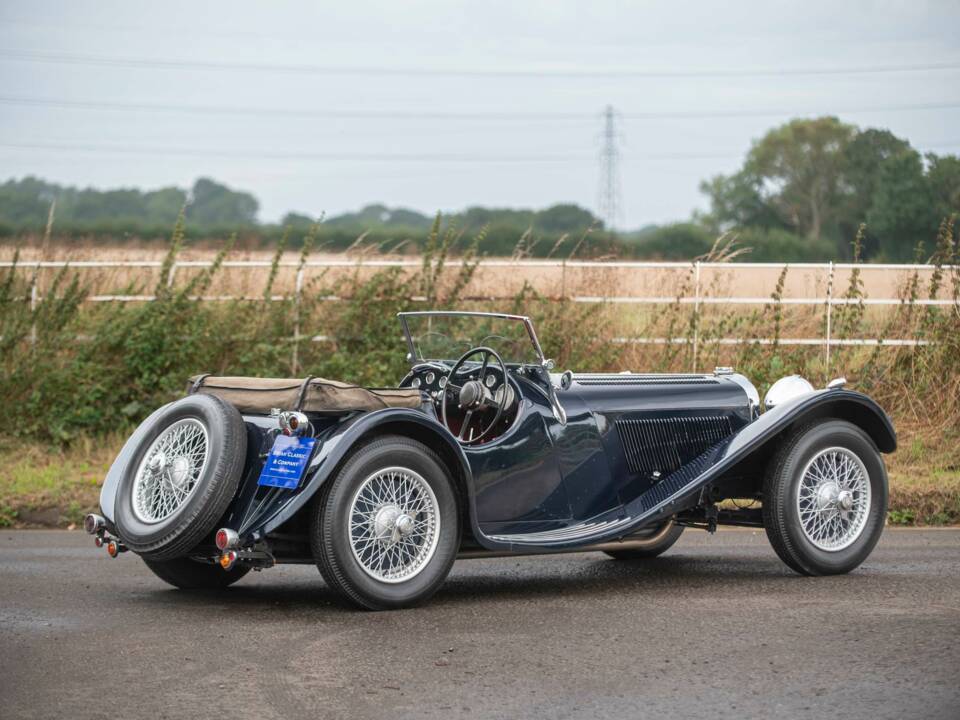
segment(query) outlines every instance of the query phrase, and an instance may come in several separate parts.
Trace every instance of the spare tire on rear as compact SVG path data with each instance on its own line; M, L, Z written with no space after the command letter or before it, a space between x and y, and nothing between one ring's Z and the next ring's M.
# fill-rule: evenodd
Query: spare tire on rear
M150 425L123 472L117 490L115 510L116 527L121 540L132 550L151 560L167 560L186 555L213 531L235 495L244 468L247 442L245 425L237 409L217 397L206 395L191 395L170 404L154 417L146 421Z

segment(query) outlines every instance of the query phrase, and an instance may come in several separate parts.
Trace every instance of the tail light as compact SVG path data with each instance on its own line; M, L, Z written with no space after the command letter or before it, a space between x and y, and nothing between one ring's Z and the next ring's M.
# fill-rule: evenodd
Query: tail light
M87 533L91 534L95 534L104 529L106 524L105 519L99 515L91 513L86 515L84 518L84 528Z
M237 547L239 544L239 538L237 532L228 528L221 528L216 532L215 539L216 546L219 550L224 551L228 549Z
M106 544L107 551L111 558L116 558L120 552L119 548L119 544L115 540L111 540Z
M219 562L220 566L225 570L230 570L234 565L237 559L237 555L236 551L231 550L220 555Z
M309 428L309 420L304 413L292 411L281 412L278 418L278 424L281 430L284 435L297 435L306 432Z

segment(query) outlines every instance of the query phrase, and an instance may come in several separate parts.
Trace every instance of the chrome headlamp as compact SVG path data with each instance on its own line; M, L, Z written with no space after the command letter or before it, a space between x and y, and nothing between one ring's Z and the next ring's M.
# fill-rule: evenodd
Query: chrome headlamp
M798 375L792 375L780 379L773 384L767 392L764 398L764 409L769 410L785 402L805 394L814 392L814 388L810 382Z

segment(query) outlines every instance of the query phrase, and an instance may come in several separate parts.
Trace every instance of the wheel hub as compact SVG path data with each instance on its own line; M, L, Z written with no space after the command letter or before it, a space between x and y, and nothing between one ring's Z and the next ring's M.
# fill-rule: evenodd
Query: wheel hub
M185 479L190 476L192 469L192 464L189 458L181 456L175 459L171 466L170 478L173 483L178 486L182 485Z
M823 483L817 492L817 504L818 508L823 509L828 508L837 504L838 497L840 493L838 486L834 483Z
M853 508L854 500L853 493L848 490L839 491L836 502L839 508L843 511L848 512Z
M375 536L382 541L391 541L396 526L396 522L401 513L398 507L394 505L389 505L380 509L374 517L374 532Z
M413 517L403 512L395 505L387 505L379 510L374 517L374 533L376 538L385 543L395 543L402 537L410 535L416 525Z
M395 526L398 533L404 536L409 535L412 531L414 527L414 520L410 515L404 514L400 514L395 521Z

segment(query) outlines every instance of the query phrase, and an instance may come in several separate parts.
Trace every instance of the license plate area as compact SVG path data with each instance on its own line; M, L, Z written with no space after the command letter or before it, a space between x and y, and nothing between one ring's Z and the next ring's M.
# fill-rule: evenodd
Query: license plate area
M276 436L274 443L265 461L258 480L258 485L287 489L297 489L304 476L316 442L316 438L281 435Z

